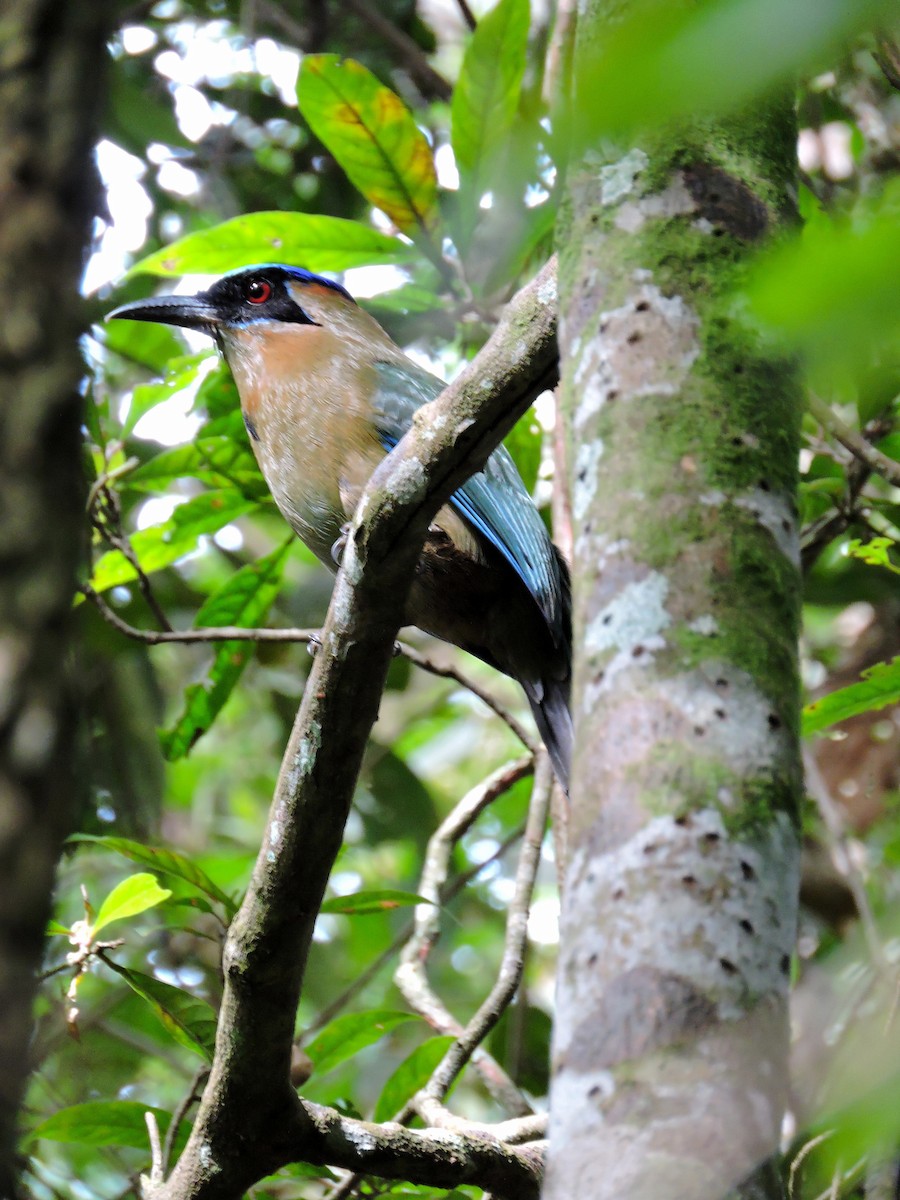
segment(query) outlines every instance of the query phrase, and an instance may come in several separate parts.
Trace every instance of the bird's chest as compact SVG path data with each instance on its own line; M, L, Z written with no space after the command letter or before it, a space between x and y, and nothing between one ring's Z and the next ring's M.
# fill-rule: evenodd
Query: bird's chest
M291 376L270 369L263 380L237 377L244 417L253 450L277 506L302 540L329 568L334 566L331 552L344 524L351 519L363 487L384 453L372 426L361 409L358 385L333 371L319 372L315 378Z

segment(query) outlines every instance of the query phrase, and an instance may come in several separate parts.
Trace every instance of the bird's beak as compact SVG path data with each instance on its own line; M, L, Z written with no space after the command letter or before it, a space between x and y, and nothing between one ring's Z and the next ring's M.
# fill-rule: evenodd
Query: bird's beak
M207 294L202 292L194 296L159 296L125 304L108 313L105 319L125 319L163 323L198 330L213 337L221 321L214 305L210 303Z

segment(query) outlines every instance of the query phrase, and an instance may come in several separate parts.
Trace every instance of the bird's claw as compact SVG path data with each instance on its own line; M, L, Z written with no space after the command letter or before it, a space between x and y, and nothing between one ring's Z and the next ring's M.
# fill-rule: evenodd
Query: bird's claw
M342 562L343 555L345 551L350 530L350 523L348 522L342 526L340 534L331 547L331 556L335 564L339 567Z

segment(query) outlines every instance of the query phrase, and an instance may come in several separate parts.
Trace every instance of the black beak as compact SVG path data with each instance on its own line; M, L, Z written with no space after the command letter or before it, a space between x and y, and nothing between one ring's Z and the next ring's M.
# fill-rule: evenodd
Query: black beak
M221 320L215 306L211 303L206 292L193 296L160 296L125 304L108 313L105 319L125 319L163 323L197 330L214 337Z

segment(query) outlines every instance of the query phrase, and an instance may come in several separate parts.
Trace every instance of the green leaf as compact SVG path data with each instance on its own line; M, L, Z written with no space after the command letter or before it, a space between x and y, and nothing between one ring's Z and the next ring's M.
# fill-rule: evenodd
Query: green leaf
M895 268L900 259L900 181L895 181L876 202L862 204L852 225L818 226L806 236L774 250L760 261L751 279L749 292L752 309L758 319L818 366L867 366L873 349L894 342L900 330L900 273Z
M161 1134L164 1137L171 1121L171 1114L162 1109L128 1100L92 1101L72 1105L58 1111L31 1130L28 1137L93 1146L125 1146L149 1151L149 1137L145 1117L148 1112L154 1115ZM186 1121L181 1123L173 1150L178 1154L187 1141L190 1127Z
M102 903L93 925L94 935L112 922L136 915L158 905L172 895L170 890L161 888L155 876L148 873L138 873L123 880L108 894Z
M578 141L585 146L611 134L624 142L640 126L654 127L705 113L736 111L751 100L791 81L796 70L823 68L833 52L841 52L855 32L869 27L880 13L894 10L894 0L725 0L711 0L703 4L672 4L670 0L643 0L629 5L626 19L607 21L602 37L580 38L576 62L574 111Z
M139 491L156 492L164 490L173 480L188 477L203 483L209 488L233 487L250 499L263 501L268 495L268 490L253 454L245 443L225 434L209 437L198 436L192 443L164 450L130 473L123 480L122 487Z
M230 641L219 644L206 679L186 689L184 711L172 728L159 734L164 755L170 762L183 757L210 726L226 701L254 652L254 644L249 641ZM265 618L281 587L284 564L292 538L272 553L240 569L217 591L206 600L195 618L195 627L232 625L247 628L258 626Z
M342 61L336 54L307 55L303 60L297 90L300 112L346 173L351 182L370 203L384 211L400 230L411 235L430 229L437 215L437 180L430 145L403 101L361 64L351 59Z
M355 266L403 262L415 256L415 250L408 243L355 221L318 214L282 212L257 212L226 221L211 228L192 233L142 259L128 273L147 273L163 276L178 276L191 273L218 274L243 267L272 262L305 268L314 272L329 271L338 272Z
M860 680L856 683L836 690L806 706L803 711L802 730L804 736L809 736L839 722L864 712L874 711L900 700L900 655L888 662L878 664L862 672Z
M391 1010L371 1010L339 1017L326 1026L305 1049L312 1061L317 1074L323 1074L329 1071L364 1048L376 1042L401 1024L419 1019L415 1014Z
M441 299L434 290L413 283L409 283L371 297L362 301L362 306L377 312L422 313L442 308L443 304Z
M542 449L542 435L533 413L529 411L519 420L504 440L504 444L511 454L522 478L529 491L533 491L536 484L541 461Z
M323 913L351 915L369 915L424 903L429 904L434 903L419 895L397 890L384 889L363 891L342 896L333 897L323 902L319 911Z
M70 929L64 926L58 921L51 919L47 924L45 932L47 936L62 935L68 936L70 933Z
M528 0L500 0L493 9L480 19L467 47L451 104L452 146L460 176L460 217L464 235L477 221L480 198L490 187L498 166L498 152L506 145L516 113L525 69L530 13Z
M140 997L146 1001L169 1034L175 1041L211 1062L214 1048L217 1017L215 1011L208 1002L187 992L149 976L123 967L107 959L106 964L120 976Z
M429 1039L419 1046L403 1061L386 1081L376 1105L373 1116L375 1122L389 1121L399 1112L410 1098L425 1085L455 1039L451 1036L440 1036Z
M112 836L97 836L77 833L69 838L69 842L87 843L94 844L118 853L131 860L151 867L158 872L178 878L196 888L223 906L230 921L237 909L233 900L198 866L185 856L163 848L148 846L134 840Z
M307 1179L326 1180L336 1183L340 1180L328 1167L301 1162L292 1162L274 1174L266 1177L253 1186L253 1200L280 1200L285 1194L284 1186L287 1179Z
M137 532L131 536L131 544L145 573L150 574L172 564L195 550L200 536L214 533L239 517L256 510L260 505L232 489L218 489L205 492L179 505L167 521ZM95 565L91 585L98 593L129 582L138 577L135 568L122 552L115 550L102 555Z
M103 326L102 339L105 347L138 364L155 372L163 372L171 361L183 353L184 341L170 328L156 323L115 321Z
M179 355L167 363L163 379L152 383L138 385L133 390L126 419L123 424L123 432L128 435L133 431L139 420L148 412L160 404L170 400L181 392L194 385L201 367L211 359L208 352L192 355Z

